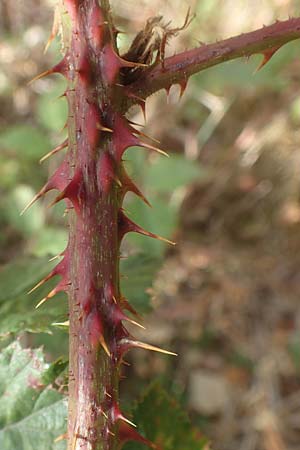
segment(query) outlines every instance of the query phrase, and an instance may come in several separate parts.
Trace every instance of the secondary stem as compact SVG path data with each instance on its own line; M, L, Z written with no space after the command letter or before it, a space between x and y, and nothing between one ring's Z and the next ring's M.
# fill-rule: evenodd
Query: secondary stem
M269 26L265 26L255 31L243 34L211 44L203 45L197 48L180 53L171 57L166 58L164 62L156 66L145 70L143 76L136 82L130 86L130 90L139 96L145 98L157 91L164 88L168 88L173 84L181 84L186 82L191 75L218 64L241 57L248 57L254 54L263 53L278 48L287 43L300 37L300 18L294 18L280 22L279 21Z

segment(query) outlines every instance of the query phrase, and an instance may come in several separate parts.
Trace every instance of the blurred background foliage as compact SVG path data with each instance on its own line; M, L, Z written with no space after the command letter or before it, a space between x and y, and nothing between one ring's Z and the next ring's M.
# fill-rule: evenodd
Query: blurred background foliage
M173 395L185 403L199 429L211 438L214 447L223 450L295 450L299 447L300 429L300 346L299 279L300 213L299 168L300 82L299 40L280 49L264 69L255 73L262 56L231 62L207 70L191 79L182 100L178 103L179 89L175 85L167 98L163 91L147 100L147 120L144 131L159 140L162 148L171 153L169 160L136 148L125 152L126 166L154 207L150 208L129 194L124 205L130 216L147 229L177 242L176 248L168 248L160 242L138 236L130 236L125 242L122 251L129 258L122 260L123 288L140 312L153 310L146 318L147 332L141 332L139 338L173 349L181 355L175 360L135 352L128 358L134 363L127 371L128 378L122 385L124 400L128 404L153 377L158 377ZM26 345L44 345L49 360L67 354L67 334L61 326L51 324L66 321L66 302L64 296L51 300L36 311L34 305L51 290L51 283L28 296L24 294L48 272L52 264L48 260L62 251L67 243L66 220L63 203L49 209L51 194L34 205L21 218L19 213L41 187L59 163L60 154L39 164L43 155L64 140L67 111L64 96L65 82L54 76L39 80L28 86L28 81L60 59L60 44L57 38L44 55L44 48L51 30L54 0L30 0L14 2L2 0L0 7L0 262L1 266L0 331L4 343L10 341L11 333L20 334ZM113 0L112 4L118 27L127 32L119 36L119 45L124 51L149 16L161 14L175 26L181 26L189 6L195 17L190 26L170 42L168 54L251 30L300 13L300 2L296 0L165 0ZM140 109L131 109L130 116L135 122L144 123Z

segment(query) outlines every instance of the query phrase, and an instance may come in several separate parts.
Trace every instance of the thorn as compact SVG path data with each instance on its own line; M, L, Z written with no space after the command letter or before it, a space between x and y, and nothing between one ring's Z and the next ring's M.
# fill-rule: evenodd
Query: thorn
M54 288L50 293L39 302L35 307L35 309L37 309L49 299L50 299L55 296L55 295L57 292L57 288Z
M169 96L172 85L169 86L165 88L167 99L167 104L169 104Z
M150 344L144 343L140 341L134 341L126 339L124 339L120 342L129 345L129 347L136 347L161 353L174 356L178 356L176 353L168 351L152 345Z
M132 341L134 342L134 346L148 350L149 350L165 354L174 356L178 356L176 353L168 351L152 345L138 341Z
M78 437L79 428L78 426L75 434L73 438L72 445L72 450L75 450L76 448L77 439Z
M259 65L254 72L254 74L255 74L265 66L269 61L275 53L281 46L282 45L275 47L271 49L267 50L263 52L262 51L263 59Z
M44 50L44 53L45 55L47 51L53 40L57 34L58 33L59 25L59 11L57 5L54 10L54 16L52 29Z
M149 67L149 64L141 63L130 61L124 59L113 50L114 53L117 57L119 61L122 65L124 67L140 67L145 68Z
M141 234L145 234L143 235L148 236L166 243L171 245L174 246L176 245L176 243L163 237L153 233L147 231L143 229L139 229L143 231L136 231L139 232Z
M55 154L61 150L67 147L68 145L68 140L67 138L64 142L59 145L42 157L39 161L41 163L47 159L48 158Z
M62 255L63 254L59 254L57 255L56 255L49 259L48 262L51 262L55 260L60 258Z
M120 180L117 176L114 176L113 179L120 188L122 188L122 184Z
M54 443L61 442L59 441L66 440L68 438L67 433L66 433L59 435L54 441Z
M20 213L20 216L22 216L35 202L36 201L43 195L40 190L40 192L35 195L32 199L24 208Z
M70 180L66 187L62 191L53 201L50 205L46 207L49 208L53 206L63 199L67 199L71 201L76 211L79 212L79 202L78 197L80 189L82 185L82 174L81 170L77 170L74 174L73 178Z
M65 97L67 97L67 91L64 92L60 95L55 98L51 99L50 101L53 103ZM69 91L71 91L70 89Z
M112 298L115 304L117 304L117 300L115 296L113 294Z
M65 273L66 267L65 269L66 263L65 257L66 259L66 252L62 261L45 277L34 286L28 293L29 295L53 277L57 275L61 275L63 277ZM54 292L54 294L52 295L51 296L55 295L56 291L57 293L61 287L62 280L50 293L47 297L52 293Z
M105 389L105 396L106 394L109 398L113 398L112 397Z
M35 202L49 191L53 189L64 190L65 188L67 176L69 169L68 161L65 159L62 163L56 170L44 186L33 198L25 207L21 212L20 215L23 215Z
M161 149L158 148L149 144L145 143L141 141L141 146L147 148L151 150L153 150L169 158L169 157L168 153L167 153Z
M99 123L97 123L96 126L97 129L103 131L110 132L108 133L113 133L113 130L110 128L103 126Z
M57 326L69 327L69 320L68 320L64 322L55 322L50 325Z
M120 238L122 239L125 234L129 232L135 232L167 243L174 246L176 245L176 243L158 235L150 232L144 229L132 221L124 214L123 210L119 210L119 226Z
M171 245L176 245L176 243L170 240L146 230L135 223L126 216L122 210L120 210L119 213L119 229L121 240L125 234L131 232L142 234L149 237L153 238Z
M99 340L105 352L108 356L109 358L111 355L110 353L107 345L102 334L100 334Z
M108 420L108 415L104 412L102 408L100 408L100 411L103 416Z
M161 450L157 445L151 442L139 434L136 430L136 429L132 428L127 424L123 422L121 422L119 426L119 438L122 444L128 441L136 441L148 446L153 449L160 450Z
M28 86L32 84L34 82L49 75L53 73L53 69L49 69L39 74L32 79L27 83Z
M65 97L67 97L67 93L74 92L75 92L75 89L70 89L65 91L55 99L52 100L53 102L61 99Z
M49 297L46 297L42 299L35 307L35 309L37 309L48 300Z
M144 330L146 330L146 328L144 326L137 322L132 319L131 319L126 316L125 315L124 320L125 320L133 324L134 325L135 325Z
M119 418L130 425L136 428L137 428L137 425L135 424L131 421L121 414L120 413L120 417Z
M108 433L113 436L115 437L116 436L115 433L114 433L110 430L108 428Z
M142 103L144 102L140 102L139 105L141 109L143 114L144 119L145 123L147 119L146 114L146 102Z
M60 201L65 198L65 194L63 191L62 193L55 197L55 198L51 203L46 206L47 209L49 209L53 207L55 205Z
M143 127L144 127L144 125L128 119L128 123L130 123L132 125Z
M130 312L136 317L140 320L142 320L142 318L137 312L131 305L128 301L124 296L121 296L120 301L120 303L122 307L123 308Z
M118 54L116 50L111 43L107 43L102 50L102 57L104 62L103 64L110 70L106 70L105 76L109 84L114 84L116 80L117 75L122 67L147 67L149 66L142 63L139 63L125 60Z
M138 134L136 135L142 136L158 144L160 144L160 141L150 136L139 130L136 130L136 129L132 127L133 128L131 128L134 134Z
M37 289L54 276L54 275L51 271L50 273L36 284L32 289L27 292L27 295L31 294L33 292Z
M52 36L52 31L48 39L44 49L44 55L46 54L55 36L53 34Z
M137 426L123 415L119 408L117 404L114 404L111 410L111 418L113 423L117 421L117 420L121 420L125 422L135 428L137 427Z
M180 89L179 99L180 101L187 87L188 81L186 80L184 80L179 83Z
M124 168L121 169L123 169L122 172L121 177L124 187L125 185L126 190L124 190L124 194L125 196L126 192L132 192L144 201L144 203L148 205L149 207L153 207L152 206L150 203L140 190L128 175Z

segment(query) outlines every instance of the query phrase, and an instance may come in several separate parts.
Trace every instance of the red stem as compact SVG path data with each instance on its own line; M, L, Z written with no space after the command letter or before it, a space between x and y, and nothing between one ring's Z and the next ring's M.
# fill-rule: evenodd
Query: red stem
M69 108L68 127L68 152L64 161L41 192L56 188L61 192L54 202L64 199L72 209L69 215L69 243L63 258L52 275L61 274L62 279L54 292L64 289L68 291L70 328L68 450L117 450L128 440L135 440L154 448L155 446L140 435L121 412L118 392L123 356L130 348L146 346L133 338L123 325L126 320L133 321L124 310L134 311L121 295L119 283L119 254L121 241L125 234L132 231L156 237L139 227L127 218L122 209L123 198L129 190L144 198L127 174L123 165L122 156L127 148L134 145L144 145L136 135L137 133L122 115L120 106L127 98L127 93L118 82L121 68L130 64L119 57L116 46L116 31L112 22L108 0L102 0L100 6L97 0L65 0L72 24L71 41L67 52L62 61L51 70L65 75L69 83L66 93Z
M268 51L271 55L273 49L276 49L287 43L300 37L300 18L292 18L283 22L278 21L269 26L265 26L255 31L243 34L211 44L203 45L201 47L186 51L165 59L165 61L154 67L153 66L146 70L141 78L130 86L130 91L136 95L145 99L150 95L163 88L167 89L174 84L185 84L191 75L218 64L241 57L248 57L254 54L263 53L268 59Z
M142 229L127 218L122 209L123 199L128 190L145 199L126 172L121 158L128 147L140 145L151 150L156 150L152 145L141 142L139 134L126 119L123 113L132 104L162 88L168 88L175 83L185 84L189 75L227 60L262 52L270 56L274 50L289 41L300 37L300 19L290 19L253 32L188 51L166 59L163 63L142 71L139 80L125 86L120 83L122 70L132 67L135 63L121 60L116 45L116 32L110 14L109 0L90 0L64 0L72 22L71 41L64 59L47 73L61 72L68 80L69 84L66 94L69 107L68 130L68 152L64 161L37 196L34 201L53 188L61 191L55 201L65 199L70 209L70 238L63 259L44 281L58 274L63 278L47 298L62 290L66 290L69 296L70 350L68 450L117 450L128 440L135 440L154 448L159 448L141 436L126 420L119 408L118 388L123 354L133 346L159 350L154 347L134 340L123 325L123 321L128 319L124 309L135 312L121 294L119 284L119 252L121 240L126 233L132 231L153 237L157 236Z

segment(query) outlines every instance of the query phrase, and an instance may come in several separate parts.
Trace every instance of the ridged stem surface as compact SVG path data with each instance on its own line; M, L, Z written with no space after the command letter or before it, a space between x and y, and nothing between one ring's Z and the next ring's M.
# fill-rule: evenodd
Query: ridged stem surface
M123 353L127 349L125 343L129 336L121 321L126 319L119 288L119 249L121 240L126 229L126 221L121 210L121 203L128 187L124 182L124 171L121 158L129 135L125 119L118 115L118 103L124 94L115 86L122 62L116 51L115 34L109 13L109 4L105 0L101 8L95 0L68 1L67 5L72 23L71 45L58 69L70 80L66 94L69 106L68 130L69 134L69 148L66 158L68 181L58 199L65 198L70 207L70 239L64 258L68 263L67 280L69 299L70 344L69 415L68 435L69 439L69 450L114 450L131 431L124 420L119 408L118 387ZM115 129L118 123L122 124L125 134ZM120 428L119 421L125 422Z

